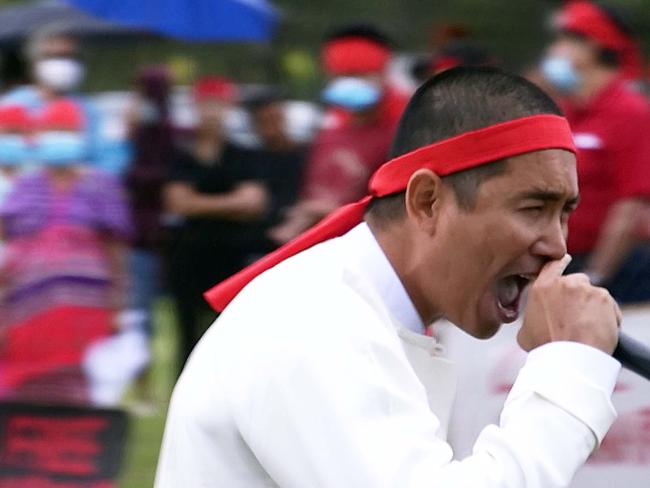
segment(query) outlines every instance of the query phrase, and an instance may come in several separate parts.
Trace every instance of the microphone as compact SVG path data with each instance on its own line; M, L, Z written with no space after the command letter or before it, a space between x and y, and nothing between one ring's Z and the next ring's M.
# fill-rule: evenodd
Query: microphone
M620 332L617 346L613 353L613 357L616 359L627 369L634 372L650 381L650 347L622 332Z

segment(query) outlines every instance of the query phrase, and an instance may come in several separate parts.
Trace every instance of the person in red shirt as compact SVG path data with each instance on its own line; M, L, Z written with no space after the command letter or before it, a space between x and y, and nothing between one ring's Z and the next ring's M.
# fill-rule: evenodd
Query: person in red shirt
M391 85L386 72L392 54L390 41L381 32L368 25L355 25L340 29L328 36L323 45L321 54L323 69L330 80L322 94L323 101L329 106L323 127L317 136L306 162L305 175L301 186L300 199L288 212L284 220L269 231L269 237L279 245L287 242L341 205L356 200L365 194L369 176L386 160L395 130L408 100L408 95Z
M321 57L322 71L331 82L342 77L351 77L364 80L376 86L381 94L376 108L379 122L391 125L395 130L411 94L406 93L390 81L387 71L392 55L393 43L385 34L371 25L361 24L354 24L337 29L326 36L321 49ZM326 119L326 128L344 127L354 123L354 112L347 107L339 105L330 107Z
M572 1L567 4L557 17L558 32L542 63L541 71L545 79L559 95L566 115L571 125L578 152L578 169L581 203L569 222L568 250L574 257L572 269L584 271L594 283L606 285L619 301L634 301L650 298L650 254L639 233L647 210L650 191L650 106L644 96L636 90L629 79L633 56L638 46L631 29L620 14L608 7L585 1Z

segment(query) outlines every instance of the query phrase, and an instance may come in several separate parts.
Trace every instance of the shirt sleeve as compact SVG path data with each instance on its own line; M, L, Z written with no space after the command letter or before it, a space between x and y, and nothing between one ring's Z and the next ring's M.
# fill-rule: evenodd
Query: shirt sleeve
M488 426L479 436L472 455L461 461L454 461L451 447L436 435L440 421L429 409L425 393L397 344L382 336L342 342L336 334L318 334L319 327L348 328L372 322L372 318L340 303L352 320L342 320L336 325L320 323L320 319L332 314L320 313L307 327L315 337L311 348L301 341L302 352L293 355L290 341L284 336L283 356L268 364L274 374L260 374L255 388L243 388L250 408L239 410L238 422L244 439L268 474L283 488L314 486L329 488L348 486L383 488L468 487L477 488L556 488L568 486L573 476L602 438L615 417L610 397L620 365L602 352L574 343L547 344L531 352L506 402L499 425ZM375 322L374 331L386 326Z
M619 122L612 130L611 150L612 164L611 162L612 181L615 186L615 192L619 199L638 197L650 198L650 136L650 109L645 107L629 111L624 119Z

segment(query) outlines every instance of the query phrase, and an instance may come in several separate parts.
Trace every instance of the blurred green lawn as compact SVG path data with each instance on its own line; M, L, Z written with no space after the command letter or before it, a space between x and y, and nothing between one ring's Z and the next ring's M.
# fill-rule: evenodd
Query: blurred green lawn
M161 300L156 308L155 317L155 334L152 346L153 359L151 375L153 393L158 410L154 415L144 416L130 415L130 423L129 434L120 481L119 488L149 488L153 486L155 472L163 431L169 397L175 380L176 332L171 303L167 300ZM126 405L133 399L134 394L132 390L126 394Z

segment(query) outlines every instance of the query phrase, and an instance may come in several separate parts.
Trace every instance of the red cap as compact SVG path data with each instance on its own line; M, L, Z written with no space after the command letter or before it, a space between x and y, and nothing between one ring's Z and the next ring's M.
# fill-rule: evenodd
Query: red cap
M580 34L592 40L603 48L612 50L619 53L622 68L627 78L638 78L641 73L641 55L640 48L636 40L613 22L605 12L595 4L586 0L575 0L570 2L560 11L556 20L559 29Z
M14 132L26 132L31 128L32 124L28 113L24 107L16 105L9 105L11 106L0 107L0 130Z
M71 100L60 100L48 104L37 119L37 125L39 130L56 130L79 131L84 129L85 117L79 104Z
M196 101L202 101L210 98L228 102L235 102L238 96L238 89L236 84L224 77L212 76L207 76L198 80L194 85L193 90L193 94Z
M372 40L362 37L353 36L353 37L338 38L325 44L321 54L324 71L331 75L351 75L355 74L360 75L379 72L384 70L391 56L391 52L389 48Z

